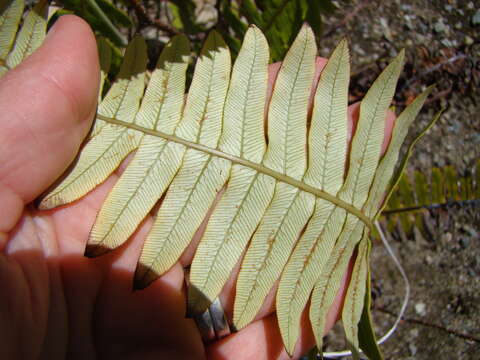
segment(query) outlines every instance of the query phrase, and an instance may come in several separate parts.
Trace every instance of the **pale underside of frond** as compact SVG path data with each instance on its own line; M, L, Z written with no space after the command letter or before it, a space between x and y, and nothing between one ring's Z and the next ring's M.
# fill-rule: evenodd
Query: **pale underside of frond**
M351 145L347 143L347 116L350 63L347 41L342 40L332 54L316 86L314 78L317 49L314 34L306 24L299 33L281 66L270 101L266 99L267 93L269 50L265 37L255 25L249 28L238 56L232 68L229 49L219 34L213 30L206 40L196 64L190 88L186 92L185 86L190 50L188 39L182 35L175 36L164 49L146 83L146 44L139 36L128 45L117 79L102 98L102 87L111 62L108 46L99 38L99 45L102 80L97 120L75 166L41 201L40 208L47 209L66 204L81 198L105 180L130 153L132 158L100 209L90 235L85 254L96 256L124 244L162 199L141 253L134 279L135 288L143 288L170 269L188 246L207 214L211 213L191 265L188 310L191 315L202 313L218 296L236 265L240 264L234 307L233 326L240 330L254 319L269 292L278 284L276 308L280 330L287 351L292 354L299 335L301 315L310 299L309 317L317 344L321 348L327 312L333 302L352 257L356 253L342 317L348 342L357 359L360 347L358 329L364 306L368 277L369 234L371 223L379 214L407 131L431 90L427 89L396 120L390 145L382 157L385 119L403 63L403 51L383 71L361 102L359 119ZM43 39L46 23L41 8L27 16L21 31L16 35L23 8L23 2L13 1L0 18L0 75L19 64ZM309 120L308 98L314 91L313 109ZM264 127L266 113L268 127Z

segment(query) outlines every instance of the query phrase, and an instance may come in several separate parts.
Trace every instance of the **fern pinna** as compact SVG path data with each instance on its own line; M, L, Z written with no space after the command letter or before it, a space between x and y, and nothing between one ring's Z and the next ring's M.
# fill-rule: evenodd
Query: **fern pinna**
M239 330L253 320L268 293L277 282L276 305L279 326L286 350L291 354L298 338L301 314L310 299L310 321L320 350L327 312L333 301L352 255L356 256L342 314L347 341L355 357L359 358L359 348L372 359L381 358L369 318L369 233L391 191L391 178L407 131L430 92L430 87L401 113L395 123L389 146L382 157L381 151L386 117L404 60L403 51L385 68L361 102L359 119L349 148L347 115L349 76L349 49L344 39L333 52L316 87L312 113L308 114L308 103L313 84L317 49L314 34L307 24L300 31L281 66L270 102L266 106L269 48L263 33L255 26L249 27L235 63L232 68L229 49L216 31L210 33L196 62L193 79L186 98L185 82L190 53L189 40L183 35L175 36L164 49L153 72L147 73L146 43L136 36L128 46L117 78L99 104L95 125L74 167L40 202L39 209L50 209L79 199L105 180L130 153L134 155L97 215L86 250L86 256L98 256L123 244L162 198L154 224L145 242L135 275L134 287L143 288L167 271L180 257L209 213L208 222L191 264L187 311L192 315L202 313L219 294L236 264L241 260L241 268L236 285L233 325ZM23 7L23 1L13 1L2 9L0 49L2 74L15 66L40 44L46 29L45 2L41 2L27 17L14 42ZM99 41L102 70L102 87L109 65L108 46Z

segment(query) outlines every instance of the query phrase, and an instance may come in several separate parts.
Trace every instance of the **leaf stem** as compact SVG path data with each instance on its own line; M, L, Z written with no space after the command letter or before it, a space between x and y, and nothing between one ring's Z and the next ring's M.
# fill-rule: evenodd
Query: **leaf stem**
M91 9L100 19L112 32L112 34L116 37L117 41L123 45L123 46L127 46L128 44L127 40L125 38L113 24L108 17L102 10L98 5L95 0L86 0L86 3L89 5Z
M182 138L155 130L143 127L133 123L128 123L117 119L106 117L98 113L96 117L108 123L125 127L142 132L146 134L158 137L181 144L185 146L214 156L223 158L237 164L250 168L274 178L279 181L283 182L298 188L303 191L308 192L318 197L333 203L354 215L362 221L372 230L373 226L372 220L368 217L360 210L350 204L345 202L333 195L290 177L259 164L247 160L198 143L191 142Z

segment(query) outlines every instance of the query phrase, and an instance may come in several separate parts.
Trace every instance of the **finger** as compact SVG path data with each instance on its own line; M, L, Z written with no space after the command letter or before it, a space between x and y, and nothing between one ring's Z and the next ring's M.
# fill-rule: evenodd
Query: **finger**
M99 79L99 66L95 39L88 25L76 16L65 16L60 18L49 33L43 45L19 66L6 74L0 81L0 162L0 202L10 206L0 208L0 232L8 232L18 220L23 204L30 202L55 180L66 168L74 158L83 139L88 131L95 111Z

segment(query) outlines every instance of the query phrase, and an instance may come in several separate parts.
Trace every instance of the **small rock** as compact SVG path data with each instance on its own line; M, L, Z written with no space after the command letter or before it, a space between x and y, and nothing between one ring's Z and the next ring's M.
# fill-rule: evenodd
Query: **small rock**
M456 30L457 29L458 30L462 28L462 23L461 22L457 22L454 26Z
M446 47L454 47L454 45L452 41L448 39L443 39L439 42L442 42L440 43Z
M431 265L433 263L433 259L430 255L426 255L425 260L425 262L429 265Z
M417 346L413 344L411 344L407 345L409 346L410 355L413 356L415 356L417 352Z
M480 24L480 9L478 9L472 17L472 24L475 26Z
M474 39L467 35L466 35L464 39L465 46L466 45L468 46L473 44L474 43Z
M452 6L447 4L446 6L445 4L445 11L446 9L449 13L450 12L454 9L453 8Z
M437 33L442 33L446 31L447 29L446 25L444 24L443 20L438 20L434 25L434 31Z
M419 330L417 328L413 328L410 332L411 337L415 338L419 336Z
M476 238L479 236L477 231L472 227L466 224L461 227L462 231L463 231L469 234L471 237Z
M425 316L426 314L426 305L423 303L418 303L416 304L415 305L415 310L417 314L421 316Z
M443 244L449 244L447 243L451 242L452 238L453 237L451 233L447 232L443 234L442 234L440 239Z
M380 23L383 28L383 32L386 38L390 41L394 41L391 31L388 24L387 19L386 19L382 17L380 19Z
M474 3L471 1L467 4L467 8L470 9L474 9L475 7Z
M465 249L469 246L470 242L470 239L467 237L461 237L459 240L460 246L464 249Z

